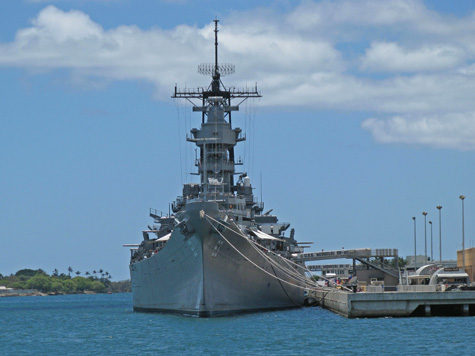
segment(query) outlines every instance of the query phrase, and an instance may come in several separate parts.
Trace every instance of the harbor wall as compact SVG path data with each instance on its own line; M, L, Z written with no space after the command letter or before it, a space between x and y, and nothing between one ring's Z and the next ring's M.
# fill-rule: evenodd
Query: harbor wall
M441 315L452 316L462 316L475 315L475 291L453 292L392 292L370 293L350 293L339 290L332 290L328 291L320 291L316 292L316 298L322 307L349 318L372 317L397 317Z
M0 297L3 296L12 296L31 295L36 295L41 294L37 291L39 290L30 289L26 290L8 289L0 289Z

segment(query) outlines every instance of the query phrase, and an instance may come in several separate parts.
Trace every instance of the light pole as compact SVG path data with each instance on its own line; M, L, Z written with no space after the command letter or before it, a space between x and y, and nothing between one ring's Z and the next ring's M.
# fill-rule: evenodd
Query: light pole
M431 232L431 262L433 262L433 234L432 225L432 221L429 221Z
M438 205L440 206L435 207L439 210L439 250L440 254L439 259L440 263L442 260L442 245L441 240L441 212L442 206Z
M417 260L416 255L417 257L416 250L416 217L412 217L412 218L414 222L414 268L415 272L417 268Z
M465 262L464 243L464 199L467 198L463 195L460 195L459 197L462 201L462 252L463 268L464 273L465 271Z
M426 220L427 212L422 212L422 213L424 216L424 224L425 240L425 264L427 261L427 237Z

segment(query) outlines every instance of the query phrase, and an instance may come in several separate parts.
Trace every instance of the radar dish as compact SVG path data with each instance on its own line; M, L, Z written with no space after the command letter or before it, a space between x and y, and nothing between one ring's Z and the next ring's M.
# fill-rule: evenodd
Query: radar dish
M215 73L216 66L212 63L203 63L199 65L198 66L198 73L205 75L213 76ZM217 65L217 70L220 75L220 76L224 76L233 74L235 72L235 68L234 64L226 63L225 63Z

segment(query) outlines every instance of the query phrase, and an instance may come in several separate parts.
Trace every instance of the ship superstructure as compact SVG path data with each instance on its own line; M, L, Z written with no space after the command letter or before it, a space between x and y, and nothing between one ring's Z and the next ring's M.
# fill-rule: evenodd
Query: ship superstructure
M303 252L303 248L294 238L294 229L286 236L290 224L279 222L276 216L271 214L272 209L263 214L264 204L256 200L250 178L245 172L237 172L235 167L243 165L241 161L235 159L234 147L245 139L240 128L232 128L232 113L239 110L239 104L248 99L261 97L256 86L251 89L239 89L224 86L221 77L234 72L233 64L218 64L218 20L215 20L215 61L211 64L203 64L198 67L199 72L213 77L211 83L207 88L189 89L175 89L172 98L189 100L193 105L193 111L201 114L201 127L192 129L187 141L194 143L198 147L199 155L196 159L197 174L200 178L200 183L184 184L182 193L172 205L172 213L167 214L151 209L149 214L154 220L154 225L143 231L143 241L133 249L130 264L134 311L164 311L206 316L271 309L298 307L303 305L306 291L315 285L305 276L305 265L293 259L296 254Z

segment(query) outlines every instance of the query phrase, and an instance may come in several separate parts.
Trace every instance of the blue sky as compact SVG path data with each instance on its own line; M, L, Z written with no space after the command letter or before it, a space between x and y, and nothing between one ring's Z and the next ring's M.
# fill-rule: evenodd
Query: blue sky
M121 244L140 242L143 229L152 222L147 213L150 207L165 211L181 190L182 183L196 179L186 174L193 171L194 147L183 139L190 128L199 126L200 118L191 114L188 106L170 99L174 87L208 86L210 79L196 73L197 64L213 60L212 19L220 18L220 60L236 64L236 74L224 78L225 85L252 86L257 82L264 98L244 105L232 121L247 132L248 140L236 152L244 159L258 197L262 194L267 209L273 208L281 221L291 222L300 241L315 241L313 250L368 247L375 248L398 248L402 256L413 254L413 216L417 217L417 253L424 253L424 210L433 223L434 257L439 256L437 205L442 205L443 259L453 259L462 242L460 193L465 195L465 246L474 245L475 229L473 218L475 127L475 4L470 1L260 1L236 1L28 0L0 1L0 273L7 274L26 267L65 271L70 266L82 272L103 268L116 280L128 278L128 251ZM430 255L430 227L427 222L428 247Z

